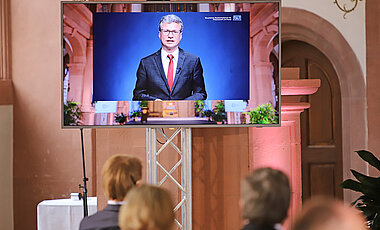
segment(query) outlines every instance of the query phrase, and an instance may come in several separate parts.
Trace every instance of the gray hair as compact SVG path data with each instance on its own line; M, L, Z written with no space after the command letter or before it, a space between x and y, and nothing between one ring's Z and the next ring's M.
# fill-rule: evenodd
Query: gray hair
M159 23L159 31L161 31L162 24L165 23L174 23L172 22L179 24L181 27L180 31L182 32L183 30L183 26L184 28L182 20L178 16L171 14L170 15L166 15L162 17Z
M271 225L282 222L286 218L290 200L291 193L289 181L286 175L281 171L269 168L261 168L255 170L242 181L241 193L241 197L244 203L242 213L244 219L248 219L258 224L262 223Z

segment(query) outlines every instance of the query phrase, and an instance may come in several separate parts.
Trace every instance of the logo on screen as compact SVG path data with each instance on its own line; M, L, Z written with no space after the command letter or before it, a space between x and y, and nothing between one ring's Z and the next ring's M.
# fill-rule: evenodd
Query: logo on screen
M241 21L242 19L241 15L233 15L233 21Z

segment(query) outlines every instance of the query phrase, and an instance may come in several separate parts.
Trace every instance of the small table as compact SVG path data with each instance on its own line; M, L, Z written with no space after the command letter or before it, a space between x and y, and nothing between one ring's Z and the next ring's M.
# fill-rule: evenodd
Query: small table
M49 230L53 229L58 230L78 230L80 222L83 218L83 200L61 199L54 200L45 200L39 203L37 207L37 230ZM88 214L91 215L97 212L97 197L88 197Z

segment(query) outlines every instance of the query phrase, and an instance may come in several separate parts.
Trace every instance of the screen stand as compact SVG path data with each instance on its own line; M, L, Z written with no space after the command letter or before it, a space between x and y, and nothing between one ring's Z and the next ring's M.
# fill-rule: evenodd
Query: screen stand
M146 128L147 172L147 183L161 186L168 178L177 186L181 193L181 196L178 196L178 201L174 201L176 205L173 212L177 212L181 208L182 218L181 222L175 218L175 222L181 230L192 230L192 162L191 139L191 128L177 128L173 134L169 137L159 128ZM179 157L175 156L171 159L179 159L170 170L165 169L160 162L159 155L169 145L174 148L179 155ZM165 140L157 151L157 135L163 137ZM181 142L180 140L181 146L179 147L172 142L173 140L180 133ZM172 174L180 167L180 182ZM158 180L158 170L160 169L164 176L159 182Z
M83 189L83 194L81 195L80 193L80 198L83 199L83 205L84 217L88 216L88 212L87 197L87 183L88 179L86 176L85 164L84 149L83 132L83 128L80 128L81 134L81 141L82 153L83 177L83 186L81 186L79 183L79 191L82 187Z

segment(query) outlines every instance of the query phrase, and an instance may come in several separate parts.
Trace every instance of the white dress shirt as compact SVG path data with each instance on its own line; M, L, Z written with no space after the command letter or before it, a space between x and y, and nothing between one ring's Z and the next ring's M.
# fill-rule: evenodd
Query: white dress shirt
M168 56L170 54L174 55L173 56L173 65L174 63L173 70L173 84L175 78L177 66L179 54L179 49L177 48L173 53L169 53L164 50L165 49L161 49L161 59L163 64L163 68L165 73L166 78L167 78L168 70L170 59Z
M122 205L126 202L122 201L109 200L108 199L107 204L112 205Z

